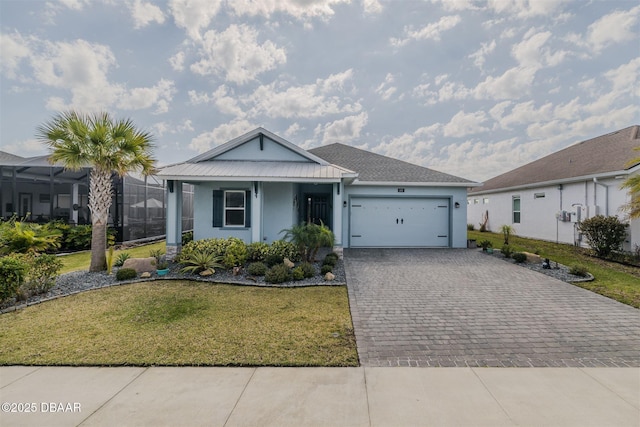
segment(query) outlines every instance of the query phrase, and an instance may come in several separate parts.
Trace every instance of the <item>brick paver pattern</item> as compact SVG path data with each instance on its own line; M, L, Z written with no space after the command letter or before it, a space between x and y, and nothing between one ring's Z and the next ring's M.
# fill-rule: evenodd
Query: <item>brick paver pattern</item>
M459 249L346 249L344 257L350 303L360 361L362 366L575 367L640 367L640 310L575 286L483 254L477 250Z

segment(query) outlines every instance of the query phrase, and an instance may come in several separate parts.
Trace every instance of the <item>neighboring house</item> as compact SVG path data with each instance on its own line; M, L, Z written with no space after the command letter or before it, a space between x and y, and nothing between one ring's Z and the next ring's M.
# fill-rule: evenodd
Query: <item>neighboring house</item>
M167 181L167 251L170 256L180 250L180 207L182 203L180 182L194 185L194 239L235 236L247 242L272 242L283 237L282 230L306 221L326 224L336 235L336 246L349 247L466 247L466 211L462 205L466 202L467 190L474 182L341 144L332 144L307 151L262 128L258 128L185 162L164 167L157 176Z
M63 166L50 164L47 155L27 158L0 151L0 217L7 219L15 215L22 219L43 223L52 220L59 220L73 224L91 224L90 212L88 208L88 195L90 168L84 168L78 171L65 170ZM123 178L114 177L114 196L109 218L109 226L116 229L118 242L161 237L165 235L165 190L162 182L153 177L136 177L128 175ZM183 215L185 229L192 229L192 201L188 196L191 190L187 188L185 192L185 211Z
M577 227L580 221L598 215L617 215L622 221L629 222L628 237L623 249L634 250L640 243L640 220L629 220L621 208L631 200L627 190L619 188L626 178L640 172L640 164L628 165L630 161L640 155L634 148L640 146L639 131L640 127L636 125L605 135L581 142L486 181L484 185L470 190L468 198L468 221L478 227L484 215L488 212L488 229L497 233L501 225L512 225L517 235L539 239L579 245L587 245Z

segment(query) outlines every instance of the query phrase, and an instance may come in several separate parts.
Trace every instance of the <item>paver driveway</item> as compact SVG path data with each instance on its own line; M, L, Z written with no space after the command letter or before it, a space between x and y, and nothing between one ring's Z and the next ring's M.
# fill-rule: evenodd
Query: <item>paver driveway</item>
M350 301L360 361L364 366L640 366L640 310L544 275L468 249L347 249L344 257Z

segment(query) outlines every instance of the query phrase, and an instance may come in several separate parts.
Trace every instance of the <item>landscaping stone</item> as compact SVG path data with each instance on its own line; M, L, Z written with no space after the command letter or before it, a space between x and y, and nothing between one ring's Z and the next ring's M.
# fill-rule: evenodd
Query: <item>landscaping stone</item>
M523 252L527 257L527 258L526 262L531 263L538 264L542 263L542 259L539 255L527 252Z
M295 264L287 258L284 258L283 263L289 268L293 268Z
M149 272L143 272L142 274L141 272L140 278L149 278L151 277L151 273Z
M130 268L134 269L138 273L151 272L156 270L155 261L155 257L150 257L146 258L130 258L125 261L122 268Z
M203 271L198 274L203 277L212 276L215 272L215 270L211 269L207 269Z
M333 273L329 272L327 272L324 277L325 280L328 281L333 281L335 279L335 275Z

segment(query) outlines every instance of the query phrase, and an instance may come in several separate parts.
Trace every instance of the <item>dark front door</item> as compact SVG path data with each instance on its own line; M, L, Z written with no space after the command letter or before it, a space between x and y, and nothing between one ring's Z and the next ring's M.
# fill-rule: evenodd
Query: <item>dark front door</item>
M331 213L330 194L305 194L305 202L304 219L305 221L320 225L321 222L330 228L332 227L331 220Z

